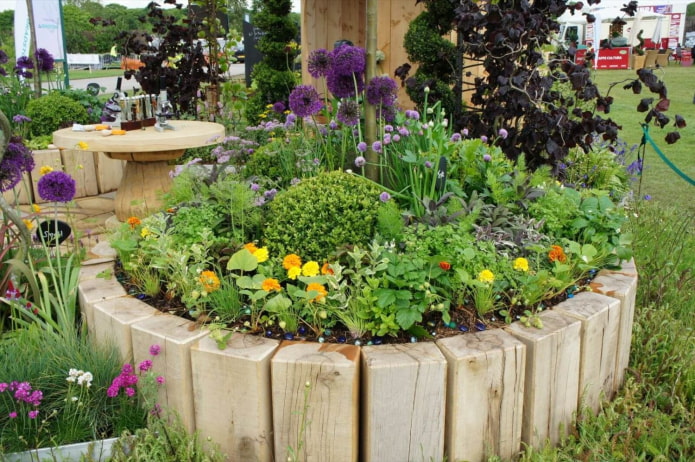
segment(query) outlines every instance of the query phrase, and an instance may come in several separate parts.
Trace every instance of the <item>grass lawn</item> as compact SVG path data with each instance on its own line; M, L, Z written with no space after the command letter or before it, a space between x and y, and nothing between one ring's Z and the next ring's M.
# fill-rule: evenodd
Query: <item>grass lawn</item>
M671 106L666 113L672 120L663 130L652 124L649 129L649 133L664 154L668 158L684 173L695 180L695 158L692 154L695 150L695 106L693 100L695 89L692 83L695 78L695 67L684 67L677 64L672 64L664 68L657 69L653 72L666 86ZM650 195L654 200L683 208L695 213L695 188L679 176L662 161L652 147L648 145L645 156L645 168L642 176L641 195ZM639 95L633 94L632 90L624 90L622 83L613 87L609 94L616 99L607 117L611 117L623 127L621 136L630 146L639 144L642 137L641 124L646 114L635 111L642 98L651 98L658 99L658 95L651 93L645 86ZM592 78L604 95L612 83L620 82L636 77L635 70L602 70L595 71ZM674 130L673 122L676 114L683 116L689 125L680 131L681 139L671 146L664 140L666 133ZM632 156L633 161L636 157L636 152ZM635 185L636 190L640 185Z
M94 70L92 71L80 69L73 69L69 71L69 76L71 80L87 79L91 78L110 77L115 77L123 75L123 70L119 69L112 69Z

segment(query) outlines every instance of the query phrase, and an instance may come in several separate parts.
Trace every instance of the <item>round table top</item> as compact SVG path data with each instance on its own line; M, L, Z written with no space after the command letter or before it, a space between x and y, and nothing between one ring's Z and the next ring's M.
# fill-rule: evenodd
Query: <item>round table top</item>
M140 129L128 131L123 135L103 136L100 131L74 131L70 127L53 132L53 142L60 149L78 149L78 143L83 142L87 144L85 150L97 152L155 152L179 150L219 143L225 137L225 128L221 124L209 122L184 120L171 120L170 124L175 130L156 131L154 127L148 127L144 130Z

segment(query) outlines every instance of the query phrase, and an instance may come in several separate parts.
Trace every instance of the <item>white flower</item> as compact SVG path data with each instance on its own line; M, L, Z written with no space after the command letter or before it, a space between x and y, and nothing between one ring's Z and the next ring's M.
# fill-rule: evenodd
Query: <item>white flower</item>
M443 127L447 127L448 125L448 119L443 119L442 121L442 125Z
M433 109L432 107L428 107L426 111L427 114L433 114Z
M72 396L71 401L74 402L78 401L78 397L73 397Z

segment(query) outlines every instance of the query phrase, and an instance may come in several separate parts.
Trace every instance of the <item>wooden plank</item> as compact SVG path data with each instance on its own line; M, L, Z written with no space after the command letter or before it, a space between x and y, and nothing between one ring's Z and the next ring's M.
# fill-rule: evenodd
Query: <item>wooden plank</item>
M614 385L620 313L620 304L617 299L590 292L583 292L556 305L552 309L577 319L581 322L581 351L578 406L587 407L595 414L599 412L602 399L612 399Z
M22 180L12 189L2 193L5 200L12 205L26 205L34 203L34 194L30 174L25 172L22 176Z
M37 183L41 176L40 171L42 167L47 166L55 170L62 170L63 168L61 155L59 149L53 149L49 150L39 150L33 151L33 155L35 162L35 166L30 175L32 184L34 200L37 203L45 203L46 201L39 196L38 192Z
M222 452L232 456L234 460L272 462L273 456L270 361L279 345L278 341L262 337L234 333L224 349L220 349L215 341L208 337L201 339L199 343L191 348L196 429L203 439L210 438L219 445Z
M362 404L360 460L366 462L433 460L442 460L444 453L444 439L447 363L443 355L433 342L408 344L367 346L362 348Z
M117 190L122 180L125 163L125 161L107 157L103 152L94 152L93 154L95 165L95 172L98 190L100 194L101 194Z
M632 330L634 318L637 284L638 278L633 264L628 263L624 271L622 269L617 271L607 270L601 270L595 279L591 282L590 287L594 292L618 299L620 303L620 316L617 346L615 382L612 391L616 391L622 386L625 376L625 371L628 366L631 346Z
M129 297L120 297L96 303L93 307L93 337L98 344L111 344L117 348L124 363L134 361L132 346L131 325L153 316L162 315L160 311L135 298Z
M504 329L523 342L527 349L527 355L525 375L522 437L522 442L541 449L548 440L552 446L558 445L562 434L568 433L574 424L579 386L580 337L581 322L555 311L545 311L539 315L543 324L543 328L527 327L517 322Z
M98 194L98 190L95 171L94 158L93 153L89 151L70 149L65 149L61 151L61 156L63 167L63 171L69 174L76 182L76 198L83 197L94 196Z
M174 315L165 314L160 316L154 316L132 324L131 330L133 353L136 365L147 359L153 359L153 370L166 379L166 385L159 390L159 401L163 408L175 411L180 417L185 428L190 432L195 431L195 418L193 398L192 371L190 352L191 346L209 333L197 328L193 322ZM161 352L156 358L152 358L149 354L150 347L155 344L160 346Z
M83 322L86 322L88 333L94 336L94 304L103 301L114 298L126 296L126 292L120 284L114 281L98 278L81 281L78 284L78 299Z
M279 461L287 461L293 450L300 453L291 460L302 460L308 462L353 462L358 460L359 359L361 348L353 345L327 344L308 342L283 342L271 362L274 439L275 458Z
M496 329L437 340L437 344L448 361L446 442L447 460L485 461L489 455L496 455L505 460L512 460L521 448L521 441L526 359L526 348L523 342L501 329Z

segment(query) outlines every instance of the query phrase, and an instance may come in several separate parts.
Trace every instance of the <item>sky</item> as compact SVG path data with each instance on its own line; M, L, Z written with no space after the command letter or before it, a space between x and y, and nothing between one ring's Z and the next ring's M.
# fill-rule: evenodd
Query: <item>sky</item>
M125 6L128 8L144 8L149 4L151 0L100 0L101 4L117 3ZM10 10L14 10L16 4L16 0L0 0L0 11ZM299 12L301 0L293 0L293 11ZM161 1L158 3L163 4Z

